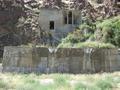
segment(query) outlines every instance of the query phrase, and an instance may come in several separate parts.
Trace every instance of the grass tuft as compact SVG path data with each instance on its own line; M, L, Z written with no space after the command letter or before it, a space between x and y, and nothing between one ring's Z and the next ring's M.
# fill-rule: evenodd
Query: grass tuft
M4 73L5 74L0 73L0 90L120 90L120 72L115 72L117 73L111 73L95 74L80 74L76 75L66 74L52 74L48 75L42 74L44 75L27 74L20 74Z

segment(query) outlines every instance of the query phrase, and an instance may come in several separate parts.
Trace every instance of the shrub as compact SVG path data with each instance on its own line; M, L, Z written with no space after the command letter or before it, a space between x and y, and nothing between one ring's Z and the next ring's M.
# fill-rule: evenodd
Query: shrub
M70 47L74 47L78 48L85 47L103 48L114 48L116 45L116 47L120 47L120 16L116 16L118 17L114 17L110 19L108 19L94 23L85 23L79 26L79 28L73 32L69 34L66 38L62 39L62 42L57 46L60 47L65 47L63 48ZM97 41L101 42L102 43L94 42ZM88 42L88 41L92 41L93 42ZM97 29L95 32L96 27Z
M86 24L82 24L81 26L80 24L80 28L79 26L80 30L89 29L87 30L92 30L92 27L91 26Z
M62 38L62 43L77 43L83 40L84 38L84 36L80 30L76 30L72 33L69 33L67 37L63 39Z
M102 35L101 37L103 38L101 38L103 42L107 43L111 43L115 45L116 46L120 47L120 16L119 16L117 17L116 17L102 21L102 22L97 23L97 28L100 28L102 32L101 36Z

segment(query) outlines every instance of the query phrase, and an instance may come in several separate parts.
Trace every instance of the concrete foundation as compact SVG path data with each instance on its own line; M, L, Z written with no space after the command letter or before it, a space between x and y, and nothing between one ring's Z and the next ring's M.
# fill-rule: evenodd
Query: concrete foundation
M33 72L38 73L72 73L76 74L81 73L88 73L105 72L109 72L116 71L120 70L120 56L117 49L89 49L69 48L65 48L51 49L39 47L39 48L22 47L18 47L12 46L10 47L6 47L4 48L3 63L3 72L16 72L29 73Z

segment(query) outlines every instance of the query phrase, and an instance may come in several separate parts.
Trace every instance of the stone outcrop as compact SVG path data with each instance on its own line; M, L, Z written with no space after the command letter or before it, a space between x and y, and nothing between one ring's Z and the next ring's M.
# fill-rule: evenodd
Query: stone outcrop
M83 10L83 14L84 16L82 17L86 17L84 18L89 19L93 21L93 22L97 20L101 20L106 19L111 17L116 16L120 14L120 9L119 5L120 5L118 2L120 2L119 0L94 0L96 1L91 0L87 0L87 2L84 9Z
M118 51L117 49L98 49L88 48L84 49L72 48L43 48L37 47L39 48L21 47L5 47L4 51L3 64L3 72L16 72L29 73L33 72L40 73L72 73L76 74L81 73L86 73L105 72L110 72L120 70L120 61Z
M23 0L0 0L0 56L1 58L4 46L15 45L19 45L21 41L20 38L19 34L17 34L18 31L16 29L16 24L18 21L18 20L21 16L25 16L24 8L24 4Z
M83 16L84 17L87 19L92 19L90 20L95 21L98 19L104 19L104 18L116 15L118 15L120 11L118 10L120 10L117 6L116 8L117 0L105 0L99 4L99 1L95 1L98 2L98 3L94 5L94 4L90 2L92 0L0 0L0 33L4 28L4 32L7 33L11 32L18 33L17 35L22 39L22 43L27 43L35 40L36 37L38 37L41 29L38 24L38 19L40 10L39 9L43 7L52 8L56 8L54 7L61 9L75 9L82 10ZM1 38L1 34L0 36Z
M0 0L0 52L4 51L3 50L3 47L7 45L7 46L12 45L26 44L29 42L39 42L39 41L41 37L42 41L45 41L44 38L47 37L48 33L40 30L42 29L40 27L38 24L38 19L40 11L40 8L45 7L52 8L54 7L60 9L77 9L82 11L82 17L84 17L92 21L101 20L105 18L108 18L115 15L119 15L120 14L120 10L119 5L117 0L102 0L105 2L100 2L102 3L98 4L99 2L95 5L89 1L92 1L90 0ZM5 43L2 41L6 41ZM47 43L46 41L45 44ZM7 37L7 41L6 39ZM13 43L14 42L16 43Z

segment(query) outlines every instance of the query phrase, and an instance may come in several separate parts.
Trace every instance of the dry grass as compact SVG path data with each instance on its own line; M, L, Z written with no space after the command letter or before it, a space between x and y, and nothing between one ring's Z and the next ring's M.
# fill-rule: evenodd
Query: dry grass
M30 74L21 74L5 73L0 73L0 90L120 90L120 72L114 72L116 73L111 73L95 74L80 74L76 75L70 74L50 74L48 75L44 74L40 75Z

